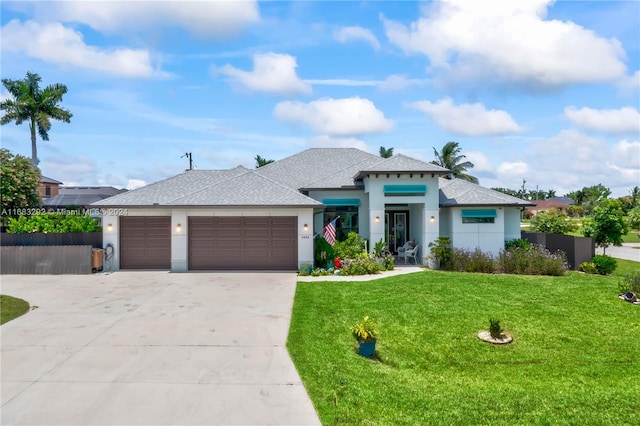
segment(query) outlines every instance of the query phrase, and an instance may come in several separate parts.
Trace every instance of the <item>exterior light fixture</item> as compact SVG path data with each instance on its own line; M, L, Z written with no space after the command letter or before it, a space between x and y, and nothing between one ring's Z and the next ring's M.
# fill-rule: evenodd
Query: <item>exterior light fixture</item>
M380 217L378 216L375 217L375 222L378 223L380 222Z
M113 226L110 222L107 226L107 231L110 232L113 230Z
M180 223L179 222L176 226L176 231L177 233L181 233L182 232L182 228Z
M304 231L308 231L308 224L305 223L303 226Z
M430 218L430 222L433 223L435 222L435 216L431 216Z

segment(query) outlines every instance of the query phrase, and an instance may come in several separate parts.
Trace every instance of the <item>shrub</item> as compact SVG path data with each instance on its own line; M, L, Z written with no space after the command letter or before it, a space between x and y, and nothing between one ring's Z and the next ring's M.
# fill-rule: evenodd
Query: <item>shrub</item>
M491 318L489 319L490 325L489 330L490 334L494 339L498 339L502 337L503 337L504 330L503 329L500 324L500 320Z
M535 231L539 232L559 234L567 234L576 230L577 229L577 225L569 219L566 214L554 209L555 210L543 211L539 212L532 220L532 226Z
M452 257L451 261L452 265L452 270L464 272L481 273L491 273L495 272L495 262L491 254L482 252L481 250L477 248L473 251L467 251L469 250L455 248L452 252Z
M363 321L351 327L351 332L353 336L357 341L366 342L372 342L377 340L378 334L377 326L374 320L368 316L363 317Z
M30 216L20 216L16 218L8 218L7 233L45 233L98 232L102 230L98 220L86 215L79 214L43 213Z
M510 241L505 241L505 250L509 250L515 248L521 248L528 249L531 247L531 243L527 240L526 239L518 238L519 239L508 240Z
M360 275L375 274L380 273L383 269L382 265L375 260L366 255L362 255L356 259L345 259L343 262L343 266L341 270L341 275Z
M499 269L504 273L534 275L544 275L559 276L564 275L568 267L564 253L560 251L555 253L551 253L544 247L540 245L532 245L530 249L516 248L501 251L498 257L498 261Z
M346 239L340 242L336 242L334 246L335 255L343 259L355 259L360 255L365 252L365 240L360 235L355 232L349 232Z
M450 245L451 245L451 239L447 237L440 237L434 242L429 244L430 250L433 257L437 260L439 264L439 268L443 270L453 270L453 264L452 260L453 254L453 250Z
M628 212L628 223L631 229L636 230L640 230L640 206L636 206Z
M620 293L625 294L623 293L632 292L636 294L636 295L640 295L640 272L636 272L627 274L620 280L619 287Z
M579 265L580 272L581 271L588 274L598 274L597 269L595 263L591 262L584 262Z
M597 273L601 275L608 275L612 273L616 269L617 265L617 261L613 258L607 255L597 255L592 258L591 262L595 265Z
M316 264L316 266L322 268L326 267L328 262L335 258L335 253L334 249L324 238L319 236L315 239L314 244L314 257Z

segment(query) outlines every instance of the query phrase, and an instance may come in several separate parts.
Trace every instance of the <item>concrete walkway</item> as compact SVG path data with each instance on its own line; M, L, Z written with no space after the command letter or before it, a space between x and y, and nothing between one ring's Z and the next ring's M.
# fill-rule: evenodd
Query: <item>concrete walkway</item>
M2 293L22 298L37 308L1 327L1 425L316 425L320 422L285 347L297 277L292 273L228 274L201 273L173 274L165 272L119 272L82 276L2 276Z

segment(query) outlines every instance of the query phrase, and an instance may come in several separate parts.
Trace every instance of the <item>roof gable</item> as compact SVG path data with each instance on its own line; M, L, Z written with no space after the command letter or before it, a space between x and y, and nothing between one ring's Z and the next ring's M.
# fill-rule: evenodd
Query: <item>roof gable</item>
M400 154L396 154L388 158L380 160L375 164L365 169L361 169L357 175L353 178L362 178L368 173L435 173L441 175L450 173L450 171L440 166Z

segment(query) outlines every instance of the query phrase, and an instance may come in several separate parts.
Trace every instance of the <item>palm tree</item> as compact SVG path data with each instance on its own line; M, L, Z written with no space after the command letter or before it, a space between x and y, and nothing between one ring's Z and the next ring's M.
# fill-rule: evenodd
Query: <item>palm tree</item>
M387 149L386 150L384 146L381 146L379 151L380 157L385 158L389 158L393 156L393 147Z
M0 107L5 113L0 121L1 126L14 121L18 126L26 120L29 124L31 136L32 156L31 160L32 166L36 167L38 163L36 137L36 130L44 142L49 140L48 132L51 128L50 118L69 123L72 115L69 111L58 106L67 90L65 85L57 83L41 89L39 85L42 79L38 74L27 72L25 78L21 80L2 79L2 83L12 97L1 102Z
M256 160L256 164L255 168L259 168L266 165L274 162L275 161L271 159L267 160L267 159L260 156L261 155L256 155L255 160Z
M467 157L460 154L461 150L457 142L450 141L444 145L440 152L433 148L436 159L430 163L446 168L451 171L449 178L453 177L463 179L473 183L478 183L478 179L465 173L469 169L473 168L474 164L468 161L462 161Z

